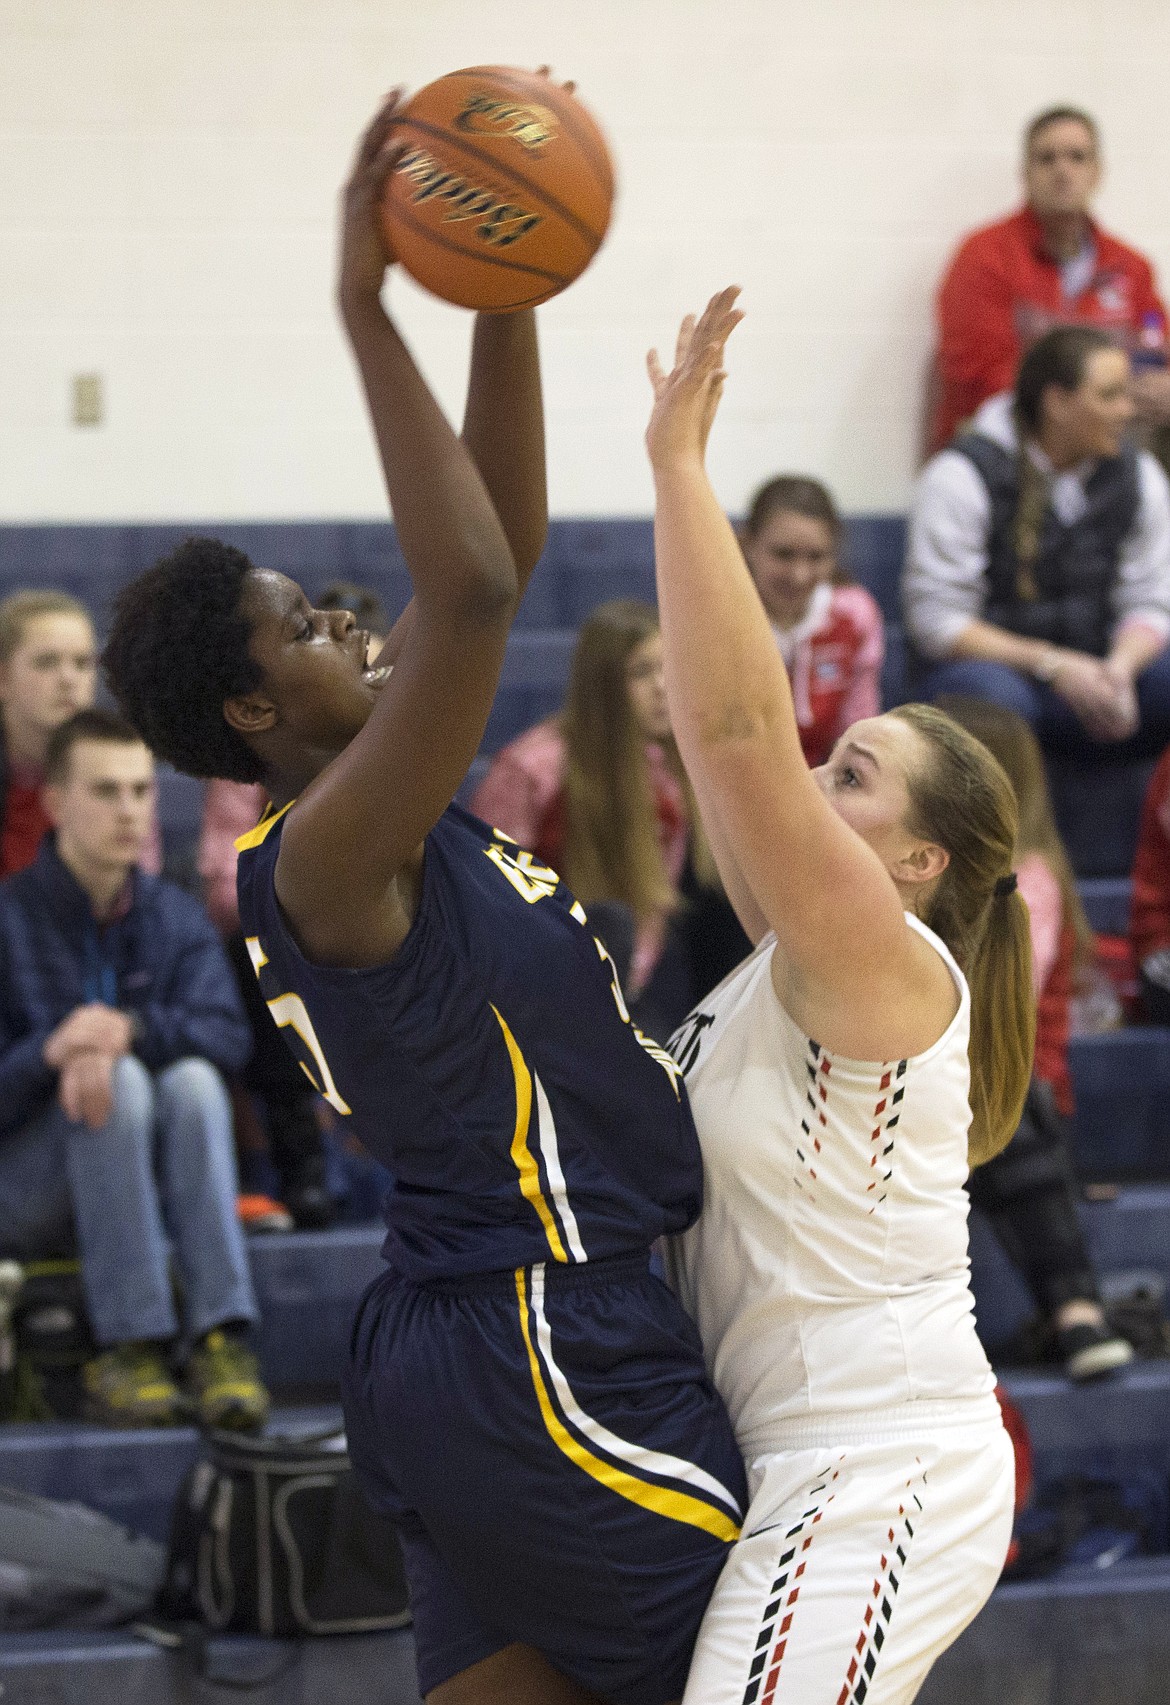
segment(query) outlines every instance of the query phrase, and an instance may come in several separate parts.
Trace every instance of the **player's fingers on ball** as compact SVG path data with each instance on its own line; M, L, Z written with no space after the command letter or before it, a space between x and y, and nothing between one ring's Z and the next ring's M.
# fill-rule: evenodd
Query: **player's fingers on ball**
M410 150L412 145L409 138L391 135L384 140L380 150L370 163L369 174L374 183L379 186Z
M543 64L536 68L536 75L552 81L554 76L552 66ZM577 86L575 80L568 79L561 82L560 87L566 92L571 94L575 92Z
M359 168L377 156L400 112L405 89L400 85L388 93L360 140L355 164Z

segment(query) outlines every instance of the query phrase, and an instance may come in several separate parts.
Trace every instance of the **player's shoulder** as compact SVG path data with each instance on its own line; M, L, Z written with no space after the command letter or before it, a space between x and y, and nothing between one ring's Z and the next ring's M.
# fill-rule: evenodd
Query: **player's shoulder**
M1012 252L1029 245L1027 209L1020 210L983 225L967 233L959 242L952 256L948 272L983 266L1000 266Z
M1153 277L1153 265L1149 258L1141 251L1112 233L1095 226L1099 265L1103 267L1119 267L1133 275Z
M256 824L237 837L234 843L237 852L241 858L266 848L271 854L279 844L281 833L288 814L296 801L291 801L281 809L266 808Z

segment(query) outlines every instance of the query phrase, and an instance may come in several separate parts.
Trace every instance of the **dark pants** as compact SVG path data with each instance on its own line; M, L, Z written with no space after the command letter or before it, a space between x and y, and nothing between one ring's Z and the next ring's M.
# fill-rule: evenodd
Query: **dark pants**
M972 1172L967 1186L971 1202L988 1218L1004 1250L1028 1284L1038 1307L1049 1317L1070 1300L1100 1300L1096 1274L1086 1244L1078 1212L1078 1190L1069 1150L1067 1122L1056 1109L1049 1085L1033 1079L1020 1125L1005 1151Z
M944 694L968 695L993 702L1017 713L1029 723L1045 751L1054 755L1116 760L1158 757L1170 741L1170 648L1153 660L1135 682L1141 726L1130 739L1107 744L1092 739L1067 703L1049 687L1004 664L972 659L955 659L931 665L919 661L912 674L912 691L921 699L931 701Z
M1151 1023L1163 1026L1170 1026L1170 990L1155 982L1143 971L1140 978L1142 1006L1146 1017Z
M249 959L242 931L236 933L225 942L253 1033L253 1055L239 1077L243 1087L256 1096L262 1105L272 1161L283 1185L308 1180L323 1182L325 1161L321 1132L315 1116L316 1094L284 1040L267 1007Z

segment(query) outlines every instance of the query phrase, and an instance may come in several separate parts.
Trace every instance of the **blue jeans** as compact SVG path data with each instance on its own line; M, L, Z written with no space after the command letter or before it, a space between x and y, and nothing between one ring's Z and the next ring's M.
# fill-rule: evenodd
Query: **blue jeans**
M971 659L957 659L934 664L920 664L912 683L916 696L929 702L944 694L961 694L988 700L1015 712L1030 724L1045 752L1058 756L1083 756L1099 760L1155 758L1170 742L1170 648L1154 659L1135 681L1141 725L1133 737L1109 744L1092 739L1067 703L1049 687L1004 664Z
M28 1125L0 1138L0 1255L27 1260L76 1250L93 1331L100 1345L173 1338L179 1331L168 1264L172 1244L181 1285L186 1329L194 1338L227 1321L256 1321L258 1314L244 1240L236 1212L236 1172L230 1106L222 1078L206 1060L188 1057L153 1075L135 1056L125 1056L115 1067L113 1112L98 1130L70 1120L56 1101Z

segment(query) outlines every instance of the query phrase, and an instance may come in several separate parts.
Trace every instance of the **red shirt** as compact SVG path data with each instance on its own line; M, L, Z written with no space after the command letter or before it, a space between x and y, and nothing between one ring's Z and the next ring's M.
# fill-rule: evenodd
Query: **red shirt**
M1069 299L1063 293L1059 263L1046 251L1042 226L1027 206L1010 217L975 232L963 241L945 273L937 298L939 399L933 422L931 449L937 450L949 443L957 428L990 396L1012 388L1021 355L1037 338L1056 324L1087 323L1114 331L1126 348L1135 348L1146 316L1156 316L1156 330L1164 342L1167 328L1166 311L1158 295L1152 267L1145 257L1090 222L1090 234L1096 250L1096 269L1085 290Z
M880 680L884 651L884 629L880 610L871 595L859 585L825 586L816 588L805 616L792 630L774 629L791 681L799 734L806 761L813 768L825 762L838 738L852 723L878 715L880 708Z
M1154 952L1170 947L1170 752L1169 748L1163 755L1150 781L1144 801L1133 873L1131 900L1130 935L1139 965Z
M1051 1085L1058 1110L1068 1118L1076 1111L1069 1057L1070 1011L1074 988L1074 968L1077 936L1071 926L1065 925L1061 931L1057 958L1038 998L1033 1075Z
M0 878L12 875L24 869L33 862L42 839L51 826L42 803L43 773L40 769L13 765L9 771L3 805L3 819L0 825Z
M7 785L3 792L0 822L0 880L13 875L32 864L45 834L52 826L43 807L44 774L40 767L24 764L10 764L7 773ZM158 820L156 813L152 818L150 834L138 862L140 867L151 874L158 874L162 867L162 844Z

